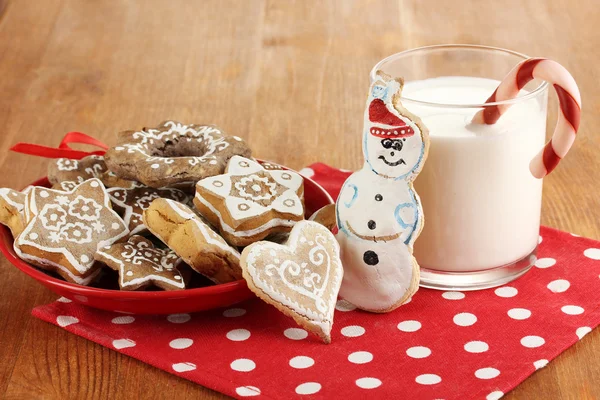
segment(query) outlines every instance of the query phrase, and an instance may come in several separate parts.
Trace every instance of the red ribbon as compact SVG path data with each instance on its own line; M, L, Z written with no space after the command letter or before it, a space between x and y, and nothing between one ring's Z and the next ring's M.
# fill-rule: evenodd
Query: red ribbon
M70 132L65 135L57 148L50 147L31 143L18 143L11 147L10 150L15 152L48 158L62 158L79 159L91 155L103 155L109 147L102 142L90 136L80 132ZM102 149L103 150L89 151L85 151L73 149L68 145L73 143L91 145Z

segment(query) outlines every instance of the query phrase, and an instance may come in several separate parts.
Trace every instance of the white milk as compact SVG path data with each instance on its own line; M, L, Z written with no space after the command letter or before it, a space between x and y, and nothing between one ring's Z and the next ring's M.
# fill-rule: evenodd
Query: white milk
M422 171L414 183L423 204L426 225L415 245L415 256L422 267L437 270L463 272L494 268L516 261L528 255L538 243L542 190L542 181L534 178L529 171L529 162L544 144L546 120L546 96L542 100L533 98L513 105L494 125L469 125L477 109L470 108L442 108L416 105L407 100L403 101L404 106L421 118L430 131L431 145L428 158ZM451 104L482 104L499 84L496 80L468 77L441 77L421 81L407 82L402 97L429 102Z

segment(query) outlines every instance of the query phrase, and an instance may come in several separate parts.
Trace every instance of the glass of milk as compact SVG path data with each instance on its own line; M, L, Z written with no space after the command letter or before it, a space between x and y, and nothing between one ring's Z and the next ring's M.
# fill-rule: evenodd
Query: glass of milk
M401 100L405 107L420 117L429 130L431 143L428 158L422 171L415 182L415 188L421 199L424 210L425 224L423 232L415 243L414 254L421 267L421 286L446 290L473 290L498 286L515 279L527 272L535 262L539 236L542 189L542 180L534 179L529 170L529 163L545 142L548 84L538 81L531 81L511 103L509 110L493 125L475 125L470 122L478 111L488 106L484 104L506 74L527 56L512 51L489 47L465 45L442 45L425 47L399 53L381 60L370 73L373 81L377 69L406 81Z

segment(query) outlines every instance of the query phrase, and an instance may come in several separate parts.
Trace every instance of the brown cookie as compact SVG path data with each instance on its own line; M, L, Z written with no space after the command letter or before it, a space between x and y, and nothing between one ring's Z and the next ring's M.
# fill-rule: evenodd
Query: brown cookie
M62 190L71 190L79 184L90 178L99 178L106 187L118 187L131 188L136 186L136 182L122 179L118 177L108 170L103 156L91 155L78 160L65 158L59 158L51 161L48 166L48 179L55 189Z
M122 290L140 290L152 285L165 290L180 290L185 289L184 279L176 266L182 261L171 249L156 249L151 241L141 236L133 235L124 243L117 243L100 248L94 256L96 260L119 272L119 285Z
M339 246L334 236L327 228L313 221L301 221L294 226L286 243L282 245L264 241L255 243L245 248L242 253L241 262L244 278L253 292L264 301L274 306L286 315L291 317L301 326L317 335L326 343L330 343L334 312L338 294L342 282L343 270L339 253Z
M194 204L198 209L214 226L218 227L222 236L232 245L245 246L277 232L289 232L297 221L304 219L303 189L303 178L293 171L281 170L266 170L258 162L235 155L230 161L224 174L203 179L197 183Z
M25 225L24 206L26 199L26 193L21 192L7 188L0 188L0 223L8 227L11 231L14 238L16 238L23 230Z
M105 155L107 166L119 176L128 179L139 181L151 187L159 188L185 182L195 182L205 177L216 175L223 172L228 160L235 155L250 156L251 150L242 139L236 136L227 136L217 127L206 125L184 125L175 121L165 121L156 128L144 128L140 131L126 131L119 134L117 145L109 149Z
M25 210L30 219L23 231L15 241L14 246L17 255L24 260L43 269L54 271L70 282L87 285L99 271L94 263L94 255L98 248L110 245L128 234L128 230L124 222L111 207L109 197L100 180L93 178L84 182L71 191L61 191L35 186L28 195Z
M128 226L131 235L139 234L143 234L148 230L143 223L142 216L143 212L155 198L167 198L186 203L190 198L183 192L177 189L169 188L156 189L145 186L140 186L132 189L116 188L111 188L107 190L116 211L119 212L125 222Z
M336 217L336 213L335 204L330 204L323 207L312 214L309 220L317 222L326 227L331 231L337 226Z
M160 198L153 201L143 213L143 220L148 229L161 240L197 272L205 276L216 283L225 283L241 279L242 275L239 263L239 252L228 244L206 224L188 207L172 200Z

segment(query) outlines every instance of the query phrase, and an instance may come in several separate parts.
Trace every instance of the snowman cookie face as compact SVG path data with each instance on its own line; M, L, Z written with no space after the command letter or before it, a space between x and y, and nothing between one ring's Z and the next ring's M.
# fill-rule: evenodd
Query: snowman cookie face
M400 95L402 84L399 80L377 80L371 87L364 118L364 134L363 149L367 163L374 172L387 178L412 180L419 170L422 164L426 150L423 131L415 120L415 118L398 104L394 107L393 100Z

